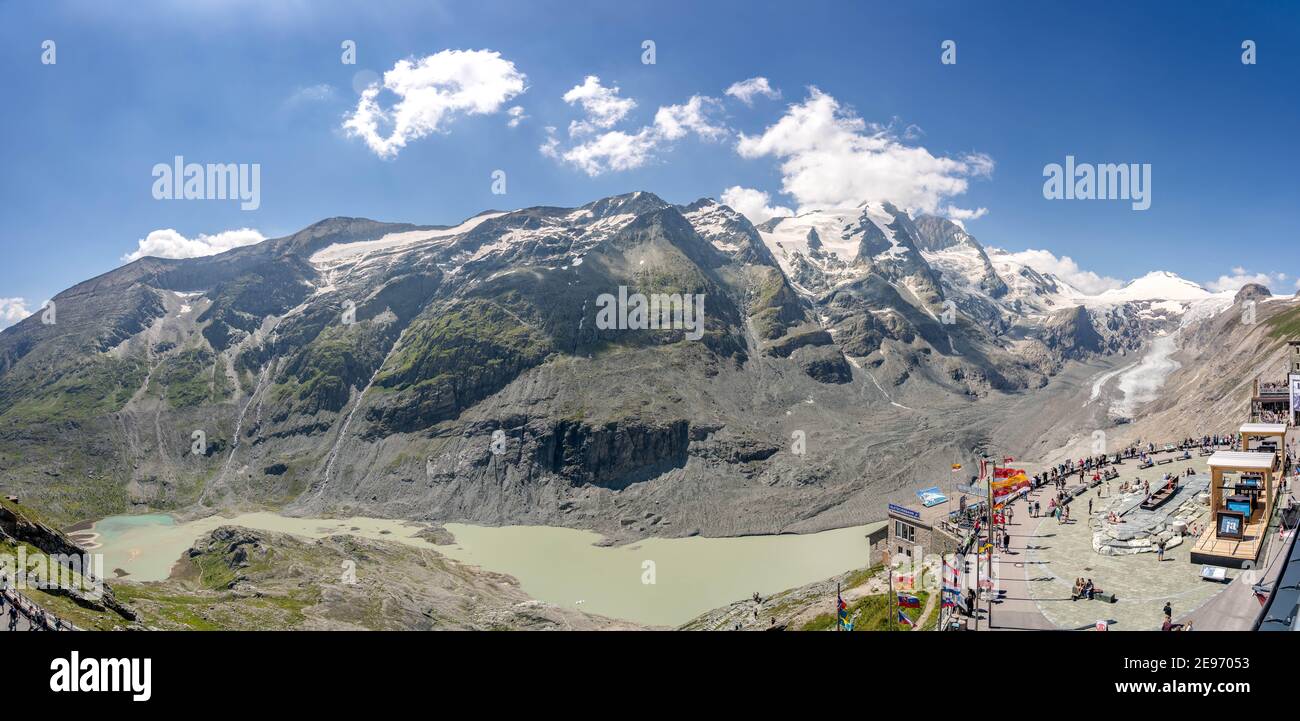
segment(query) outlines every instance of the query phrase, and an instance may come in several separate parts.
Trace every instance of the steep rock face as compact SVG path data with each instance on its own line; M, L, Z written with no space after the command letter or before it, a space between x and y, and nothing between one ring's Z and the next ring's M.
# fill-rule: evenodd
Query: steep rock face
M1001 298L1007 294L1009 288L998 274L983 247L961 227L949 220L933 216L926 215L916 218L915 225L917 232L917 245L923 251L942 251L952 249L968 249L974 253L980 267L979 288L993 298Z
M543 469L566 479L574 485L594 485L610 488L621 488L685 465L689 441L689 425L686 419L663 423L648 424L640 422L607 423L596 426L580 422L560 421L538 445L537 456Z
M1047 323L1042 338L1047 346L1058 353L1062 359L1082 359L1092 354L1101 353L1104 349L1104 341L1093 325L1091 316L1082 305L1054 313Z

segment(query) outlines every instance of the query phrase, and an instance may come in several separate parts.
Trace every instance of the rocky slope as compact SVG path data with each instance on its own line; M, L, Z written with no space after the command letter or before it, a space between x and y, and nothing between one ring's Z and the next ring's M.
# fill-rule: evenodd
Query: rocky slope
M468 567L429 551L403 545L343 535L312 541L289 535L222 526L200 540L181 558L168 581L153 583L118 582L119 589L140 611L144 625L151 629L186 630L634 630L639 626L547 604L527 597L512 577Z

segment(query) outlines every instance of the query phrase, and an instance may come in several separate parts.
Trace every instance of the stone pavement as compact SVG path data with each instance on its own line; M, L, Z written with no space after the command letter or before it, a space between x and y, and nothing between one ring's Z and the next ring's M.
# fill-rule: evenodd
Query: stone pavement
M1030 518L1027 503L1035 499L1045 506L1057 489L1049 484L1012 503L1011 552L994 554L994 562L1000 577L1001 595L992 610L992 630L1036 630L1092 628L1099 619L1108 621L1112 630L1154 630L1160 627L1164 602L1172 602L1176 617L1195 609L1224 590L1223 586L1200 580L1199 567L1190 563L1190 543L1168 550L1164 562L1157 561L1155 553L1106 557L1093 550L1092 532L1086 519L1089 498L1094 501L1094 512L1103 513L1099 496L1106 484L1077 496L1070 504L1072 521L1063 525L1048 517ZM1153 487L1165 472L1178 472L1190 465L1203 472L1206 459L1197 457L1190 462L1180 462L1138 471L1133 460L1119 466L1121 476L1110 484L1116 490L1120 481L1139 477L1151 480ZM1117 594L1119 602L1108 605L1099 601L1069 600L1075 577L1092 578L1099 588ZM977 630L988 630L988 623L982 612ZM1073 476L1067 491L1078 487L1078 476Z

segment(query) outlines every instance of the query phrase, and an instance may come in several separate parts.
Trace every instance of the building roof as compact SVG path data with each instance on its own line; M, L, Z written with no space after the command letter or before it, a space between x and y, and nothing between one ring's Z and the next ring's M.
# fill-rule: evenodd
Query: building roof
M1285 435L1287 428L1286 424L1282 423L1246 423L1241 425L1240 432L1246 434Z
M889 504L889 514L893 517L914 522L918 522L931 528L936 520L946 518L952 512L958 510L959 505L950 499L929 507L918 505ZM912 512L915 516L908 513L902 513L895 510L897 508L905 509Z
M1276 459L1273 453L1261 452L1217 451L1208 459L1209 468L1222 468L1265 471L1272 468Z
M1286 565L1283 571L1275 581L1266 606L1262 609L1256 628L1261 631L1300 631L1300 546L1297 542L1300 533L1293 532L1290 551Z

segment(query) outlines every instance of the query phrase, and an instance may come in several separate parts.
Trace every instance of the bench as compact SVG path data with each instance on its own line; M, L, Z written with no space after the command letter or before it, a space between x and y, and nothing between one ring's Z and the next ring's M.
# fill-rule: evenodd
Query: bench
M1168 459L1164 459L1157 461L1157 465L1163 465L1173 463L1175 459L1170 458Z

